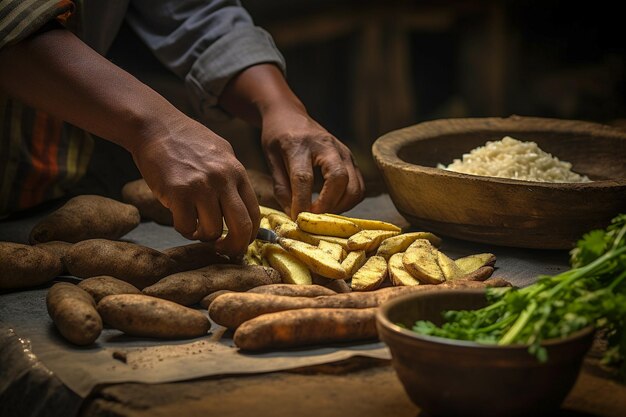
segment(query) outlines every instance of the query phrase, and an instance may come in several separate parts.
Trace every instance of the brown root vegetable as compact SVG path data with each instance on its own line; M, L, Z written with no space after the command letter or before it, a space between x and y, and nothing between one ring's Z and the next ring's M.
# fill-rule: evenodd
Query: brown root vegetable
M359 340L373 339L377 337L376 323L375 318L377 308L355 309L335 309L331 308L313 309L305 309L284 311L262 315L244 323L235 331L233 341L241 350L255 351L303 346L318 344Z
M78 283L78 287L79 287L91 295L97 304L104 296L119 294L140 294L141 292L139 289L129 283L110 276L98 276L85 279Z
M345 293L327 296L310 297L294 297L266 294L260 294L236 292L222 295L215 299L209 307L209 315L216 323L225 327L235 329L243 323L255 317L265 314L289 310L296 310L306 308L350 308L359 309L376 307L388 300L397 296L417 291L441 290L463 288L484 288L489 285L489 281L484 283L473 281L456 280L437 285L428 285L389 287L370 292L357 292ZM498 282L497 286L503 284Z
M223 294L230 293L234 292L235 291L225 290L219 290L204 296L200 302L199 301L200 306L206 309L208 309L211 303L218 297Z
M75 285L67 283L56 283L48 291L46 300L47 310L55 325L64 338L77 345L88 345L93 343L99 336L103 327L101 318L96 309L96 305L92 297L87 292Z
M125 184L121 191L123 201L136 207L142 218L152 220L162 225L173 226L173 218L170 210L161 204L147 184L144 179L139 179Z
M192 305L198 303L207 295L219 290L244 291L261 285L281 283L280 274L272 268L261 266L257 266L226 264L216 264L198 270L182 272L170 275L150 286L143 289L144 294L168 300L184 305Z
M376 307L378 303L377 297L372 293L351 293L314 297L297 297L266 294L257 294L246 292L244 293L236 293L224 294L213 301L209 308L209 315L216 323L228 328L235 329L248 320L261 315L281 311L308 308L363 308Z
M141 337L150 337L168 339L178 339L198 337L205 335L210 328L210 320L200 311L179 305L170 301L148 296L143 294L119 294L105 297L98 303L97 309L105 323L114 328L120 330L129 335Z
M11 289L31 287L42 284L51 280L63 272L63 266L59 257L50 251L37 247L10 242L0 242L0 289Z
M314 284L306 285L280 284L269 284L256 287L249 290L246 292L260 294L269 294L287 296L318 297L316 296L332 295L337 294L337 292L323 286Z
M178 272L193 270L205 267L214 264L229 263L229 258L219 254L215 250L214 242L197 242L189 244L170 248L162 251L162 252L176 262L178 266L177 268Z
M134 206L101 196L93 195L81 195L71 199L61 207L37 223L31 231L29 239L31 244L41 243L56 240L74 243L89 239L101 238L114 240L118 239L137 227L140 222L140 216L138 211Z
M166 255L154 249L129 242L113 241L102 239L92 239L74 244L68 251L63 260L70 274L82 278L87 278L104 275L111 276L130 283L140 289L153 284L160 279L177 271L177 264Z

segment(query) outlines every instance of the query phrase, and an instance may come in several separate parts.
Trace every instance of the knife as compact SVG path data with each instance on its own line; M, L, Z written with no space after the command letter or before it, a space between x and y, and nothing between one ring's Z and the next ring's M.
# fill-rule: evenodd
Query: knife
M256 239L272 243L276 243L280 244L280 237L272 230L264 228L259 228L256 237Z

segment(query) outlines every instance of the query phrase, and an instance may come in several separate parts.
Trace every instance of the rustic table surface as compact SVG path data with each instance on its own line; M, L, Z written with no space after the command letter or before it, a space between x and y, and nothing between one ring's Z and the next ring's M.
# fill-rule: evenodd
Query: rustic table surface
M220 376L170 383L149 384L128 382L97 386L88 397L82 398L67 388L28 348L28 341L23 340L11 327L13 318L1 313L4 294L0 294L0 416L36 416L204 416L208 415L231 416L360 416L417 416L424 415L409 399L389 362L381 359L356 357L338 362L283 371L241 376ZM559 416L626 416L626 385L619 383L614 374L599 364L597 355L592 351L586 358L577 383L565 401ZM453 257L489 251L498 257L496 274L519 286L529 285L540 274L553 274L567 269L567 253L563 251L543 251L496 247L459 241L444 236L442 250ZM355 216L391 221L403 226L408 226L386 195L368 198L347 214ZM0 222L0 240L24 241L37 216ZM156 248L168 247L175 243L154 234L156 230L143 222L136 234Z

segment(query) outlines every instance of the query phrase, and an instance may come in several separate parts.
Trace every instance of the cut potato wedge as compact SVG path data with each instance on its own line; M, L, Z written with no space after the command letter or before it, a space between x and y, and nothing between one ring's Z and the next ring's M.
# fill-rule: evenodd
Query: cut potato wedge
M421 283L416 279L408 272L404 266L403 261L403 257L404 253L397 253L390 256L388 263L388 270L389 276L391 281L394 286L409 286L418 285Z
M319 240L318 247L322 250L326 252L339 262L342 262L345 252L343 248L338 244L322 240Z
M346 238L342 238L330 236L319 235L311 234L311 236L320 240L322 240L340 245L344 250L348 251L348 239Z
M340 279L346 279L347 275L346 271L337 260L324 251L315 246L299 241L287 238L280 238L279 244L287 251L296 258L309 267L311 271L327 278Z
M445 276L439 265L437 251L427 239L417 239L410 245L404 253L402 260L405 268L409 273L421 283L428 284L440 284L446 280Z
M346 238L351 236L361 230L359 226L348 220L341 219L327 215L321 214L316 214L308 212L301 212L298 216L296 220L299 228L304 231L309 233L330 236Z
M493 266L496 261L496 256L490 253L481 253L479 254L475 254L460 258L455 260L456 265L466 274L474 271L484 266Z
M390 237L382 241L376 253L376 255L382 256L388 259L394 254L404 252L416 239L427 239L433 246L437 247L441 244L441 239L435 235L429 232L412 232L410 233L405 233Z
M372 252L376 250L382 241L390 237L398 235L399 232L395 231L379 230L363 230L351 236L348 240L348 250L364 250L367 252Z
M320 243L320 239L310 234L299 229L296 223L292 222L293 223L285 223L281 224L276 227L275 232L280 236L307 243L316 246Z
M344 269L345 269L348 276L349 277L353 276L356 271L366 262L366 256L365 251L353 251L349 252L344 259L341 264Z
M364 230L383 230L401 232L401 228L391 223L386 222L377 220L364 219L358 218L353 218L334 214L326 213L326 215L340 219L349 221L357 225Z
M267 217L262 217L260 221L260 223L259 227L267 229L272 229L271 225Z
M357 270L352 277L351 286L354 291L368 291L377 289L386 278L388 273L387 262L383 257L377 256L370 256L362 267Z
M457 265L453 260L443 253L435 249L437 252L437 262L446 280L451 280L462 277L464 273Z
M265 244L263 248L263 258L266 259L270 266L278 271L281 275L283 283L291 284L304 285L312 284L312 277L308 267L285 250L276 244Z

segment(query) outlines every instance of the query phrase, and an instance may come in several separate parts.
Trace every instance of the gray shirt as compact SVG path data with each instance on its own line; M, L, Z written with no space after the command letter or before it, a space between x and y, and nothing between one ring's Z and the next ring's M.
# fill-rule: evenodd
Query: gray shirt
M247 67L262 63L274 63L285 72L285 62L269 34L261 28L255 26L250 16L237 0L85 0L79 3L80 23L75 31L88 45L104 55L112 43L124 19L165 67L174 73L184 81L195 108L200 115L214 118L224 115L217 106L218 98L230 78Z

